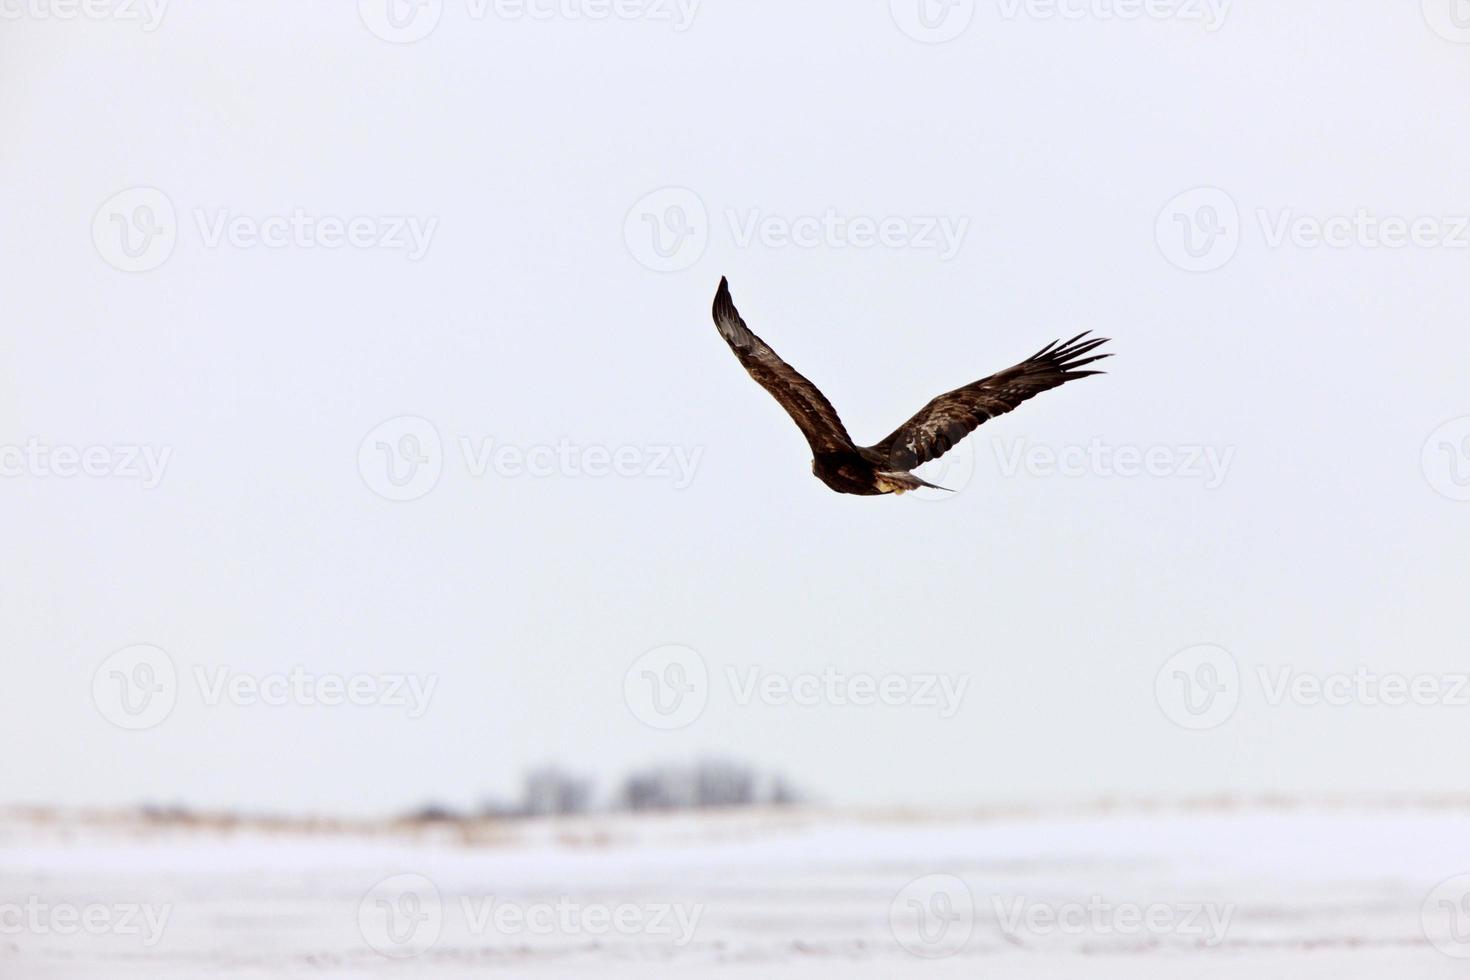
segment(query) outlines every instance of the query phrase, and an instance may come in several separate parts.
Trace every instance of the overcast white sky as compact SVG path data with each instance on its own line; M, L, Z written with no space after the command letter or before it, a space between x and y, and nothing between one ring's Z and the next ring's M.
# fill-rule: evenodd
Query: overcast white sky
M0 707L10 746L0 763L0 803L116 804L148 800L293 811L375 812L510 793L526 767L552 760L603 779L644 764L724 754L783 772L827 801L947 804L1237 792L1464 792L1457 747L1470 735L1464 602L1470 511L1470 355L1470 128L1470 11L1439 3L1150 4L1024 4L818 3L626 0L601 20L596 7L431 2L425 7L287 2L119 4L70 20L60 0L0 0L0 272L6 311L0 329ZM1048 393L983 428L958 451L953 500L839 497L811 477L805 441L720 342L707 310L722 273L751 326L828 393L859 440L876 441L933 395L1011 364L1054 338L1091 328L1114 339L1110 374ZM1311 703L1309 680L1367 673L1417 679L1439 704ZM831 669L813 704L786 703L780 684ZM1217 685L1214 716L1180 703L1187 677ZM252 703L251 688L296 669L284 706ZM372 704L335 704L331 674ZM1306 675L1308 690L1271 701L1275 684ZM902 703L858 705L868 684Z

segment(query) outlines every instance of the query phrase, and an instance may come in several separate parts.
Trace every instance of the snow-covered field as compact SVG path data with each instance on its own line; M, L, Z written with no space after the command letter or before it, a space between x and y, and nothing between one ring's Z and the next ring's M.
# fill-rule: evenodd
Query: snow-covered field
M1470 853L1470 812L1459 808L1183 810L972 818L806 811L652 817L601 817L455 830L354 827L334 830L246 825L227 831L129 820L42 819L18 815L0 820L0 975L4 980L316 977L892 977L1109 978L1118 977L1445 978L1470 976L1470 891Z

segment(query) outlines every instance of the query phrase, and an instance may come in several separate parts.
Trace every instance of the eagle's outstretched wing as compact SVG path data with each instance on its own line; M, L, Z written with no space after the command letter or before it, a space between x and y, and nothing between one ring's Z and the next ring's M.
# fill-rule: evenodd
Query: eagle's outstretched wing
M1071 380L1100 373L1094 370L1081 371L1076 369L1111 355L1084 356L1105 342L1107 338L1086 339L1086 332L1063 343L1055 342L1021 363L991 376L937 397L881 442L867 449L887 460L892 469L906 471L942 455L982 423L993 417L1009 412L1038 393L1061 385Z
M778 401L805 435L814 453L853 451L854 446L834 407L813 384L780 358L771 348L748 328L733 303L726 279L722 277L713 306L713 316L718 329L748 373Z

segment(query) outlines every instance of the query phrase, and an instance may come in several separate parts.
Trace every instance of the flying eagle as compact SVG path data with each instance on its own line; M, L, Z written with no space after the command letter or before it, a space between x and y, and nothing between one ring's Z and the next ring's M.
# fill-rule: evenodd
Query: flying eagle
M855 445L832 405L816 386L780 358L774 350L749 329L733 303L726 278L722 278L712 308L718 330L749 374L779 402L807 438L813 452L812 473L835 492L862 495L899 494L922 487L938 488L910 472L913 468L939 457L986 420L1007 413L1036 394L1073 380L1103 372L1077 369L1111 355L1086 356L1108 338L1087 339L1087 331L1065 342L1054 342L1026 360L998 373L937 397L882 441L866 448Z

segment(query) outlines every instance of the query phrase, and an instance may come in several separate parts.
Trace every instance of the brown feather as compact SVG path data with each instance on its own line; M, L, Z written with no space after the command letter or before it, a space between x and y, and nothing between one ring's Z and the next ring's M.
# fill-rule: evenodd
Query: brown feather
M775 398L801 429L816 454L855 450L854 445L835 409L817 387L778 356L774 350L750 330L733 303L726 279L722 277L713 308L714 319L719 331L750 375Z
M985 421L1008 412L1037 394L1075 379L1101 373L1094 370L1083 371L1076 369L1111 355L1084 356L1105 342L1107 338L1086 339L1085 332L1064 343L1054 342L1023 362L996 374L937 397L881 442L866 448L897 470L908 470L939 457Z
M720 333L750 375L778 401L804 434L813 451L813 474L834 491L863 495L901 493L929 485L907 471L942 455L986 420L1010 411L1038 393L1099 371L1077 369L1111 355L1088 355L1106 341L1081 334L1065 342L1053 342L1027 360L1004 371L933 399L917 414L879 444L861 449L855 446L832 405L816 387L784 361L748 327L734 306L726 280L722 277L712 309Z

